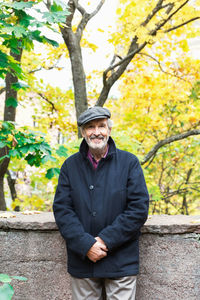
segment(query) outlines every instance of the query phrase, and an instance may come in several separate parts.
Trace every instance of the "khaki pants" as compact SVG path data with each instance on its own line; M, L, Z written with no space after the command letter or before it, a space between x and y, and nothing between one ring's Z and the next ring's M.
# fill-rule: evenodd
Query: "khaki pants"
M71 277L72 300L105 300L103 299L112 300L134 300L136 291L136 276L126 276L128 277L114 278L110 279L96 278L77 278Z

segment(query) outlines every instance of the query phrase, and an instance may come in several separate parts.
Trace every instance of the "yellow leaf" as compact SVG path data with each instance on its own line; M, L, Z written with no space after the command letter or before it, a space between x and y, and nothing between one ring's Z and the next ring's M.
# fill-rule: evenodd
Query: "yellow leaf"
M100 32L104 33L104 30L103 30L99 28L97 30Z

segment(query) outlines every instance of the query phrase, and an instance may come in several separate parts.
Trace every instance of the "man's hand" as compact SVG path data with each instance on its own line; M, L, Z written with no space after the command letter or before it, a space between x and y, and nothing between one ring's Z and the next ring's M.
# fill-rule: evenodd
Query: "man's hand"
M104 245L105 247L106 245L104 241L99 237L95 237L96 241ZM107 247L106 247L106 251L108 251Z
M97 237L98 238L95 238L97 241L89 250L87 254L88 257L91 261L96 262L101 259L105 257L106 255L107 257L107 252L108 250L105 244L102 239L101 239Z

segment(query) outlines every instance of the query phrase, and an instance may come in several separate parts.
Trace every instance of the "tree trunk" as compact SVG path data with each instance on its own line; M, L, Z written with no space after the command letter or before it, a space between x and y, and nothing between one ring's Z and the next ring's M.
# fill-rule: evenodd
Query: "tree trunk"
M181 214L184 214L189 215L188 209L187 198L187 191L183 196L182 206L181 210ZM189 182L193 169L194 168L190 168L188 172L187 171L187 175L185 183L187 185Z
M2 177L0 177L0 211L4 211L6 210L6 206L4 194L4 184L3 186L4 182L4 178Z
M79 40L73 32L72 30L66 30L65 27L62 31L63 38L68 49L70 58L72 73L74 90L75 104L76 116L77 120L78 118L82 112L86 110L88 107L87 95L86 88L86 78L83 66L81 49ZM78 131L78 136L81 137L80 131Z
M10 106L6 107L6 100L11 97L15 98L17 101L17 91L11 88L13 84L18 82L18 78L14 75L11 73L7 73L5 78L6 86L5 106L4 107L4 121L15 121L16 111L16 107ZM6 205L4 193L4 188L3 184L5 175L7 171L10 159L8 158L4 158L0 163L0 210L6 210ZM21 61L22 51L23 50L19 49L19 54L13 53L11 52L10 54L15 60L19 62ZM9 151L7 147L3 147L5 148L0 149L0 157L1 157L8 153L8 151Z
M11 172L8 169L6 173L7 175L7 180L11 195L11 196L13 203L17 197L17 192L15 186L16 182L16 178L12 178ZM16 206L14 210L17 211L21 210L20 209L19 206Z

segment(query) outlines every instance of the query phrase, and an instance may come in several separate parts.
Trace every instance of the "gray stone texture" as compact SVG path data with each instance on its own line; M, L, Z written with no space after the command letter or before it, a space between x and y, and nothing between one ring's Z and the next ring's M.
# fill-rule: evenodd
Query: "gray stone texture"
M6 273L10 275L16 275L28 277L28 281L24 282L16 280L11 281L15 291L14 300L70 300L70 281L66 266L67 257L65 243L58 231L52 213L44 213L29 215L24 215L21 213L13 213L14 218L0 218L0 273ZM171 216L163 215L150 217L142 229L142 234L140 240L140 272L137 282L137 300L200 300L200 216Z

